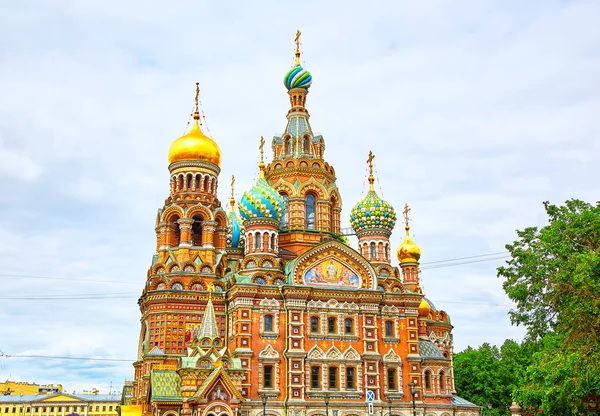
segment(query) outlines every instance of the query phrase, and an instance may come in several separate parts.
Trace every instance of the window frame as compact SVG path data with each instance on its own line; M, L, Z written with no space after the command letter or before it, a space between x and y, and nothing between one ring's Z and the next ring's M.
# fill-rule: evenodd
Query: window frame
M336 366L329 366L328 369L328 389L332 390L336 390L339 389L339 368Z
M317 198L311 193L307 193L305 197L305 228L308 230L317 230L316 223L317 216L316 203ZM309 197L311 202L309 206ZM310 207L310 212L308 211Z
M274 369L274 365L270 364L266 364L268 365L263 365L263 389L273 389L274 387L274 379L273 375ZM268 371L269 376L267 378L267 369Z
M311 366L310 369L310 377L311 377L310 381L310 385L311 389L316 390L322 389L321 388L321 366Z
M356 390L356 378L357 372L355 367L346 367L346 390Z
M336 334L338 333L337 322L337 318L335 317L328 317L327 320L327 333L330 334Z
M392 367L387 369L387 387L388 391L397 391L398 387L398 382L397 378L398 376L398 372L396 368Z
M354 319L352 318L345 318L344 323L344 334L347 335L354 335Z
M310 319L310 325L311 333L320 333L320 318L317 316L311 316Z

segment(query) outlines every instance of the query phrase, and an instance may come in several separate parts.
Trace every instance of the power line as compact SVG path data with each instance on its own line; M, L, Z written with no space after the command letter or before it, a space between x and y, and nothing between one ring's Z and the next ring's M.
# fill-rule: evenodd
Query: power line
M136 285L139 283L133 282L121 281L109 280L87 279L82 279L63 277L53 277L45 276L29 275L7 274L0 274L0 277L14 277L36 279L59 280L63 280L77 282L91 282L106 283L127 284L132 285Z
M11 358L18 358L51 359L76 360L89 361L96 361L119 362L132 362L136 360L123 359L102 357L83 357L69 356L47 355L18 354L1 353L0 357Z
M428 266L426 266L420 269L422 270L429 270L448 267L463 265L484 262L505 259L511 257L507 255L503 256L501 256L493 258L474 260L454 263L437 265L426 267Z
M487 257L501 255L506 255L510 254L507 250L502 252L490 253L486 254L476 255L464 257L448 259L444 260L435 261L420 263L423 265L452 262L454 261L471 259L483 257Z
M5 300L62 300L85 299L106 299L127 298L131 298L140 295L136 292L126 292L124 293L107 293L85 294L63 294L41 295L8 296L4 296L0 297L0 299Z

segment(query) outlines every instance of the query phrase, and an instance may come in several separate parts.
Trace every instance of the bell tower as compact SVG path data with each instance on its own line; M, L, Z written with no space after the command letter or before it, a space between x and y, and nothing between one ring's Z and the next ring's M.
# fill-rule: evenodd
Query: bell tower
M315 135L309 122L310 115L305 105L309 89L312 84L312 75L301 66L300 38L301 32L296 33L295 65L285 74L284 81L290 100L290 107L288 111L286 128L281 136L275 136L272 141L273 161L266 167L265 178L283 199L284 207L280 224L280 248L297 255L322 241L333 238L340 233L340 217L342 203L336 183L335 169L324 160L325 144L322 135Z

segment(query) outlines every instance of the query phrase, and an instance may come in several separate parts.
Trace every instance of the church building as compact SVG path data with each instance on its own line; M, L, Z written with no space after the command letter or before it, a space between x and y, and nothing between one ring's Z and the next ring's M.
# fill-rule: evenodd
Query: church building
M196 106L190 131L173 142L168 155L170 178L168 195L156 218L156 248L139 303L141 314L140 341L127 415L134 406L142 416L253 416L355 416L373 413L379 415L413 415L413 405L419 415L477 415L479 408L455 395L452 359L453 347L451 318L423 296L419 268L421 251L411 237L408 205L399 212L374 191L373 154L364 155L369 172L369 190L363 200L355 202L350 215L351 230L341 229L342 197L336 183L336 169L326 161L325 137L313 133L306 102L313 76L301 66L299 32L296 37L295 65L283 76L290 103L282 133L272 138L270 162L264 160L265 139L260 140L259 180L236 202L231 181L231 198L226 209L216 196L220 177L221 148L202 128L196 87ZM400 216L404 225L404 240L398 248L390 247L390 237ZM347 234L357 235L358 245L349 245Z

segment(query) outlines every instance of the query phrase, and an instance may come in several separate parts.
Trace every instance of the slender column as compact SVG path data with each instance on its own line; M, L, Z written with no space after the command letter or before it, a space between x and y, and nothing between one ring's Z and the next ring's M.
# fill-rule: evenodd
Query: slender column
M182 218L177 221L180 228L180 247L191 247L191 230L194 219Z
M216 221L202 221L202 229L203 231L202 236L203 248L210 249L214 248L214 237L216 226L217 225Z

